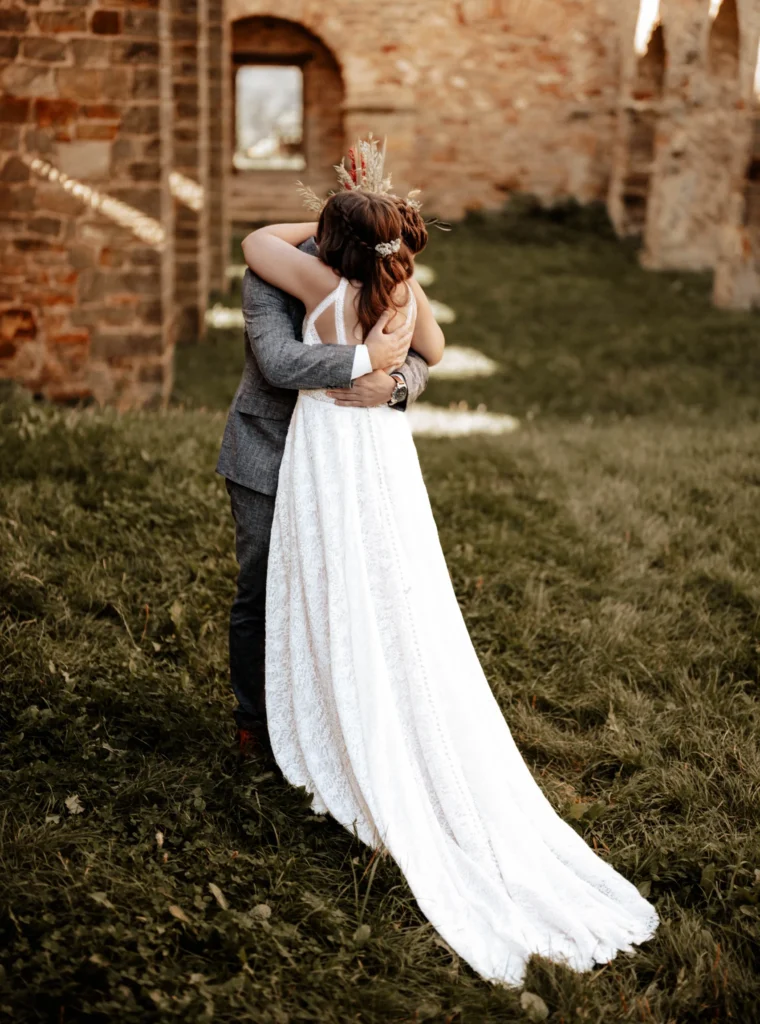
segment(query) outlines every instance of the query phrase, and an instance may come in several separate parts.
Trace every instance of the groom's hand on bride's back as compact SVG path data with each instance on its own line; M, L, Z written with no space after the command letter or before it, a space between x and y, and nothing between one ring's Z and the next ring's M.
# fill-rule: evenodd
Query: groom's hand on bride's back
M406 360L413 334L413 324L405 323L395 330L386 333L385 328L392 314L392 311L385 311L367 336L365 343L369 352L372 369L377 370L382 369L391 370L401 367Z

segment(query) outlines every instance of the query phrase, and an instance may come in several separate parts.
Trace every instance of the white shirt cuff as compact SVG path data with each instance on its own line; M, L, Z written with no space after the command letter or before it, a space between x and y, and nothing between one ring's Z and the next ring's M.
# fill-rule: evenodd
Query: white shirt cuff
M372 372L372 368L369 350L365 344L355 345L355 352L352 372L351 377L352 380L368 373Z

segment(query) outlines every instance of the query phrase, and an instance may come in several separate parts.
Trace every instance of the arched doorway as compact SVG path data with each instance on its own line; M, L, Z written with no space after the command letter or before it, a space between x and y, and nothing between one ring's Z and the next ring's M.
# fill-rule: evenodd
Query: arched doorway
M232 120L230 164L230 215L233 222L249 224L255 221L300 219L305 215L294 182L301 178L322 195L336 182L333 167L343 156L345 136L343 118L344 89L341 70L333 54L318 37L296 22L268 16L251 16L231 22Z

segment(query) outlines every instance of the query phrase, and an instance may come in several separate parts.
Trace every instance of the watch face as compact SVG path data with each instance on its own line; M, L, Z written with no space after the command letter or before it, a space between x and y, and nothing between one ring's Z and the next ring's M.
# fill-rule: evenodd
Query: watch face
M406 399L408 392L408 388L405 382L397 381L396 385L393 391L391 401L395 404Z

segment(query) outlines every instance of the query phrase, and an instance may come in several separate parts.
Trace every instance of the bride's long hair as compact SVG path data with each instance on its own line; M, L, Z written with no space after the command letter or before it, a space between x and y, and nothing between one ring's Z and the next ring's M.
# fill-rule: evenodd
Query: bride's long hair
M385 310L400 308L394 297L397 286L412 276L414 269L414 256L425 248L428 238L427 229L419 211L398 197L347 189L330 197L320 214L316 238L320 258L343 277L361 283L357 311L364 339ZM383 256L375 248L378 243L391 243L397 239L401 240L399 251Z

